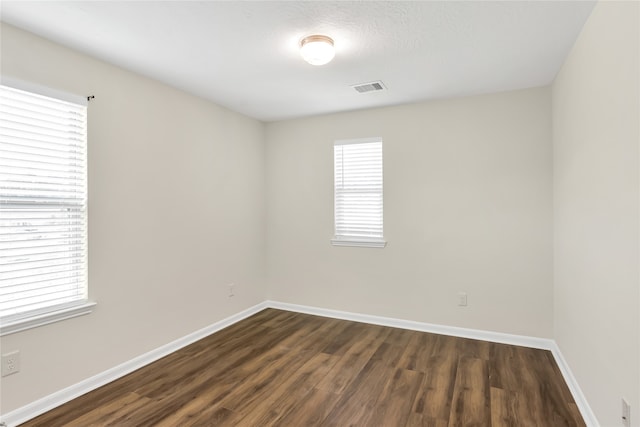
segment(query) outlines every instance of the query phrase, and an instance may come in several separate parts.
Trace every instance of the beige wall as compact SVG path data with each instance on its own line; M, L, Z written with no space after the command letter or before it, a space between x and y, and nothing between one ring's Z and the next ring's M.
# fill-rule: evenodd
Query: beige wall
M269 298L285 302L455 326L556 339L603 426L619 425L620 397L626 397L635 409L634 425L640 425L640 319L640 225L639 127L638 3L599 2L553 87L401 106L263 124L145 78L81 55L9 26L2 25L2 74L77 94L96 95L89 108L90 296L99 303L94 314L0 338L2 352L21 350L22 372L0 379L1 412L11 411ZM333 140L374 136L384 138L385 210L386 249L334 247L329 243L333 230ZM469 307L457 307L456 292L469 293ZM236 296L228 299L226 283L237 283Z
M633 426L640 426L640 338L639 315L640 310L639 249L639 169L640 117L639 98L640 4L636 2L600 2L595 8L553 86L554 195L555 277L555 338L602 426L621 426L621 398L625 397L633 407Z
M552 333L552 217L550 97L549 87L522 91L346 113L267 124L267 263L269 298L279 301L454 326L550 338ZM384 228L388 245L385 249L334 247L330 243L333 231L333 146L334 140L379 136L383 138L384 166ZM468 292L468 307L457 307L457 291Z
M2 337L2 352L21 350L21 373L2 378L0 399L3 413L19 407L206 326L264 300L264 124L153 81L86 57L9 26L2 25L2 74L77 94L96 96L89 106L89 221L90 297L98 302L97 310L90 315ZM229 281L237 284L236 297L228 298L226 285Z

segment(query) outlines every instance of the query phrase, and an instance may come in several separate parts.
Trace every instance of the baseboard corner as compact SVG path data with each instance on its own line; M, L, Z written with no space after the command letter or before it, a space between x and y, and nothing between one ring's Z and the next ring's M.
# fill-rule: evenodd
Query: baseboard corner
M377 316L274 301L267 300L255 305L135 358L35 401L5 414L1 415L0 422L5 422L7 427L14 427L84 394L104 385L155 361L196 341L227 327L267 308L272 308L346 320L461 337L543 349L551 351L565 380L588 427L599 427L599 424L556 342L551 339L540 338L448 326Z
M340 319L420 331L508 344L541 349L550 351L554 357L569 388L587 427L600 427L598 422L560 350L556 342L552 339L541 338L449 326L404 320L322 308L267 300L266 303L268 307L278 309Z
M584 420L587 427L601 427L580 387L557 343L554 340L550 349L550 350L559 368Z
M203 328L123 363L77 383L32 402L0 416L0 427L3 421L7 427L13 427L32 419L67 402L128 374L188 345L244 319L269 307L266 300L253 306L234 314Z

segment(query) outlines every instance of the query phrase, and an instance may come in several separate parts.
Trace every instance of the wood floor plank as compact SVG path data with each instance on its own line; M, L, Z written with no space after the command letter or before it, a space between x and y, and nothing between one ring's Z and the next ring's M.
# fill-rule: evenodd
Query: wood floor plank
M342 393L356 377L358 374L367 363L368 359L364 357L360 357L356 355L344 355L339 360L331 369L323 379L317 386L317 388L323 390L338 394Z
M274 425L285 427L296 426L319 426L325 420L340 398L340 395L315 388L313 388L301 398L299 404L295 406L281 419L277 421Z
M25 427L103 427L200 426L233 427L304 426L463 427L486 426L584 427L584 422L551 354L547 351L360 323L271 309L266 309L121 378L25 423Z
M341 347L341 351L333 354L339 355L344 350L344 354L318 385L317 388L334 393L341 394L344 390L357 376L360 371L368 362L390 332L389 329L373 325L366 332L359 330L351 330L351 333L358 333L357 337L351 337L351 341L344 341Z
M389 376L394 370L382 362L374 360L370 360L351 383L336 403L332 411L328 414L326 418L320 425L325 426L341 427L345 426L358 425L366 426L372 416L378 397L385 385Z
M489 360L490 358L490 352L492 343L485 341L478 340L474 339L462 338L456 338L457 354L458 352L459 357L478 358L476 359Z
M152 378L147 378L143 384L135 390L138 394L156 398L160 398L168 393L175 394L175 390L179 390L184 387L192 388L219 375L223 376L244 363L260 357L268 359L271 355L264 349L270 349L288 335L286 329L269 333L249 331L244 340L239 337L234 337L226 342L219 345L201 345L200 351L191 357L184 357L174 361L164 369L156 369ZM203 373L200 367L204 363L210 367ZM198 357L199 364L191 363L194 357ZM303 320L301 319L291 325L297 325ZM164 360L159 363L165 366ZM232 353L234 357L227 357Z
M395 367L400 366L400 360L404 353L411 337L416 333L412 331L400 329L392 329L387 337L377 350L372 357L374 359L385 361L389 366Z
M182 407L159 421L154 421L154 426L159 427L171 427L187 425L191 426L208 424L213 425L219 425L225 423L229 423L234 420L238 420L240 415L229 409L224 407L219 404L212 405L206 397L199 397L192 400Z
M450 415L454 389L457 367L458 369L458 359L455 354L442 354L444 355L432 356L429 360L429 366L425 373L422 384L415 398L412 409L415 412L423 415L425 419L442 420L448 422Z
M450 336L442 335L436 335L436 337L431 356L436 356L445 354L458 356L459 351L458 338Z
M490 374L490 386L505 390L517 390L521 385L519 378L519 372L522 368L521 362L516 352L516 347L503 344L494 343L491 347L489 364Z
M528 386L523 392L528 392L527 397L531 406L531 411L538 415L538 423L549 423L555 426L569 426L584 425L575 419L566 402L567 396L563 393L561 384L565 386L563 382L541 380L554 377L555 373L547 358L547 351L519 347L515 349L519 357L522 372L520 376L520 381Z
M424 374L420 372L398 368L396 368L395 373L386 383L377 399L372 417L368 425L371 427L386 427L392 425L397 425L401 426L405 425L411 412L413 401L423 380Z
M575 426L580 427L586 427L586 425L581 415L578 407L576 403L572 401L572 402L567 404L569 410L573 417L574 423L575 421Z
M354 322L346 325L348 326L334 336L322 351L329 354L343 355L350 348L355 338L365 331L367 331L366 324Z
M545 375L550 375L556 377L562 377L562 374L558 365L557 364L551 351L544 351L546 358L546 363L543 361L540 365L546 370ZM558 386L560 390L563 395L566 402L573 402L573 397L569 388L565 382L558 382L557 386Z
M277 328L286 323L297 317L300 317L300 314L298 313L288 311L272 310L273 315L268 318L260 323L261 326L269 328Z
M438 419L429 418L421 414L415 413L411 413L404 427L449 427L448 420Z
M134 393L128 393L114 400L108 404L96 408L68 423L65 424L70 427L84 427L90 425L106 424L127 426L134 426L131 420L131 413L147 405L150 399L142 397Z
M309 360L310 354L306 352L286 352L267 365L260 364L250 378L237 384L221 401L221 405L240 413L248 413L247 409L268 396L272 391L271 385L280 380L280 378L288 372L295 371Z
M517 392L491 387L490 391L491 405L491 427L536 427L535 417L531 417L523 407L524 403Z
M215 405L217 406L204 407L202 411L198 413L191 414L187 417L173 417L165 422L163 421L157 424L153 424L154 427L175 427L180 426L203 427L213 427L226 425L231 426L239 426L240 414L226 408Z
M275 348L265 352L264 356L258 361L265 364L254 363L245 363L238 367L219 376L211 375L205 372L198 376L192 377L190 382L181 384L180 388L168 389L162 388L152 393L157 404L157 408L147 421L150 425L163 419L181 408L199 395L206 395L212 405L217 405L238 386L258 372L263 367L286 355L286 350Z
M272 392L254 405L245 409L245 415L238 425L257 426L269 426L279 424L281 419L297 408L301 408L300 399L307 405L309 398L306 394L312 392L317 393L315 386L326 374L331 367L336 364L340 357L323 353L317 353L295 372L274 388ZM290 399L291 395L297 395L299 399ZM339 397L330 393L327 398Z
M428 369L429 359L433 352L438 336L434 334L418 332L414 332L410 338L402 355L398 363L399 367L410 370L424 372Z
M449 426L462 427L470 427L489 426L491 421L490 406L490 398L488 365L487 361L480 359L463 357L459 360L457 368L449 422Z

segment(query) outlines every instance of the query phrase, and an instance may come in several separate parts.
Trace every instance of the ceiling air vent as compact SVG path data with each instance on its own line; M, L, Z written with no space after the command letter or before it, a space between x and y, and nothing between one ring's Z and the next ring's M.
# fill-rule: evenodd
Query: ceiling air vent
M352 86L357 92L362 93L374 91L380 91L385 89L385 87L381 81L374 81L376 82L371 82L367 83L359 84Z

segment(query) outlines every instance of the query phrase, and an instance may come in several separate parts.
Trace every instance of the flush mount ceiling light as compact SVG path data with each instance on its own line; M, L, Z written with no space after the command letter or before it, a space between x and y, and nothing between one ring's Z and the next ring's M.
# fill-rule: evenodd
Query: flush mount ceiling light
M301 40L300 45L300 52L304 60L313 65L323 65L331 61L335 57L334 42L330 37L322 35L310 35Z

